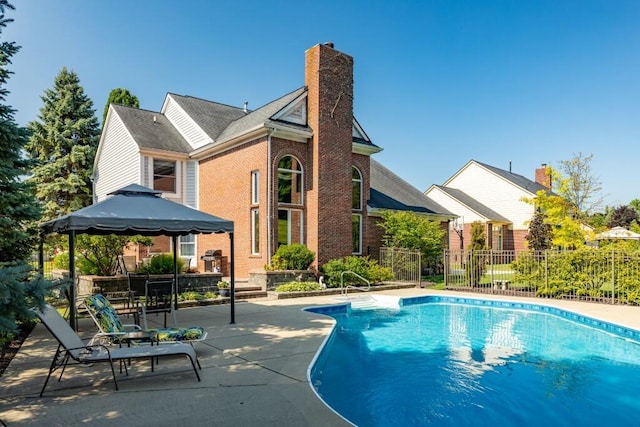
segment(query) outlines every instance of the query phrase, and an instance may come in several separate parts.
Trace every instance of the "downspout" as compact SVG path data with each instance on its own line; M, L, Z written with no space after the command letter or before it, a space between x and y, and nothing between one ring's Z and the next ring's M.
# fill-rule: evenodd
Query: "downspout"
M267 146L268 144L267 167L267 265L270 265L272 250L272 198L273 200L272 189L272 152L271 135L275 132L275 128L271 128L268 133Z

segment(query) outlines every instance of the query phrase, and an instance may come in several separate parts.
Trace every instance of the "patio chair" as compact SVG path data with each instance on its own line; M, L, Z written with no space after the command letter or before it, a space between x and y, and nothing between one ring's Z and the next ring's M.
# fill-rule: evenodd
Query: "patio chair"
M40 397L42 397L51 375L55 370L62 368L58 380L60 381L67 365L72 364L90 365L99 362L109 362L116 390L119 390L113 362L134 359L151 359L166 356L186 356L190 361L198 381L201 381L196 364L197 360L195 351L192 346L184 344L147 346L121 347L112 348L99 344L85 344L62 316L57 311L53 306L46 305L43 311L32 309L53 336L59 343L57 350L52 360L47 377L40 393ZM128 376L127 364L123 363L125 371Z
M106 338L110 344L135 343L146 340L159 343L180 342L180 341L192 343L196 341L202 341L206 339L207 333L204 328L195 326L187 328L166 328L144 329L136 324L123 324L120 319L118 314L107 298L100 294L97 294L86 297L83 304L92 319L97 326L100 332L94 336L95 339Z
M129 291L134 304L140 304L144 327L148 327L147 320L147 315L155 313L156 315L162 313L164 316L164 327L167 327L167 314L171 314L173 318L174 326L176 326L175 312L173 306L174 283L173 279L153 279L147 274L128 274L128 281Z

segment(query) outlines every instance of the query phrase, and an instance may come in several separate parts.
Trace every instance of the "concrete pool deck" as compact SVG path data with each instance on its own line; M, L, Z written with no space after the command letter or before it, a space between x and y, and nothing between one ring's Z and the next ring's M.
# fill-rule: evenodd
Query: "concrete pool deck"
M333 320L325 316L301 311L305 307L335 304L336 295L279 300L258 300L236 303L236 324L229 324L229 305L202 306L177 310L178 324L186 326L197 325L205 327L208 332L207 341L195 344L202 367L200 374L202 381L197 382L190 366L185 359L162 360L152 374L149 363L142 361L133 362L128 377L118 375L120 391L115 390L107 363L86 367L68 367L60 383L53 374L42 399L39 394L57 344L42 324L37 326L0 379L0 421L8 426L38 425L65 426L82 424L105 425L167 426L171 425L264 426L342 426L350 425L324 405L311 389L307 379L307 369L321 344L332 328ZM379 294L400 296L443 295L526 302L560 308L598 319L640 330L640 307L616 306L603 304L441 291L410 289L380 291ZM90 337L95 329L91 321L82 318L79 328L81 336ZM159 322L161 317L150 317L150 321Z

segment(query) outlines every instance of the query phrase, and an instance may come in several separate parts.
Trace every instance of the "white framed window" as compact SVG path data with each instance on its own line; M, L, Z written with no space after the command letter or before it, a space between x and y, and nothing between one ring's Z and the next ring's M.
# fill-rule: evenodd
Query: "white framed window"
M282 209L278 209L278 246L287 245L295 243L303 243L303 212L298 209Z
M352 214L352 250L354 255L362 255L362 214Z
M352 167L352 210L362 210L362 176L360 172L356 167Z
M259 218L259 209L252 209L251 212L251 253L255 255L260 253L260 247Z
M302 167L298 159L289 155L283 157L278 164L278 202L281 203L295 205L303 205L303 174Z
M163 160L153 158L153 189L156 190L169 193L177 193L177 168L176 161L170 160Z
M259 171L256 170L251 172L251 204L255 205L259 204Z
M192 234L184 236L179 236L179 255L183 257L191 257L195 256L196 252L195 248L196 240L195 235Z

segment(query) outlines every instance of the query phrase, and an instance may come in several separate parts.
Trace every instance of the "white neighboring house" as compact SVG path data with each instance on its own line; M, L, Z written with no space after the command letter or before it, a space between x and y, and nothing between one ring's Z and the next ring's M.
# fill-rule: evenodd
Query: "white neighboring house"
M458 215L458 220L450 224L449 239L449 247L453 249L467 247L470 237L470 229L473 222L478 221L485 225L486 244L489 248L497 250L521 250L526 249L525 237L528 233L528 224L534 213L534 206L525 202L522 198L533 198L538 190L550 190L548 186L543 185L548 177L544 172L546 167L536 170L536 176L539 182L533 181L523 176L476 161L472 159L442 185L433 185L424 192L426 196L448 211ZM456 229L462 233L462 242Z

